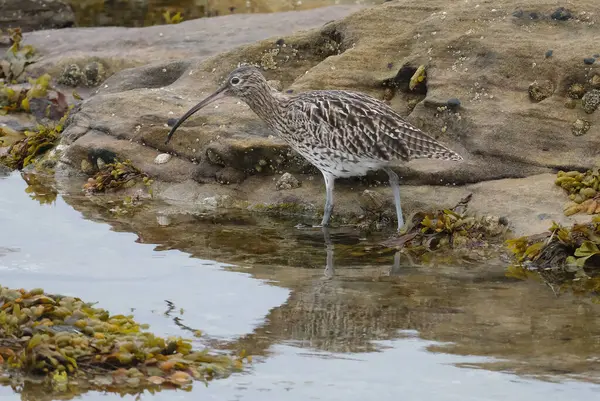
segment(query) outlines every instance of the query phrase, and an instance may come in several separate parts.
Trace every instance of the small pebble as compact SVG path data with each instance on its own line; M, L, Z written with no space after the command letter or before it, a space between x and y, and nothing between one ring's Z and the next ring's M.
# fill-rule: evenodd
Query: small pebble
M545 57L548 58L552 57L553 53L553 50L547 50L545 54Z
M284 39L280 38L282 39L278 39L276 42L276 45L281 46L285 43Z
M515 11L512 13L512 17L513 16L517 18L521 18L524 14L523 10L519 10L521 9Z
M560 7L554 11L551 15L551 18L555 20L564 21L568 20L572 18L572 13L567 9L563 7Z
M589 65L591 65L595 63L596 59L592 57L587 57L589 58L584 58L583 60L584 64Z
M167 125L170 127L172 127L177 121L177 119L175 118L169 118L167 121Z
M459 99L457 98L450 98L449 100L448 98L446 105L450 108L456 108L460 107L461 103Z
M156 164L164 164L168 162L171 158L173 156L167 153L163 153L158 155L157 155L153 162Z
M536 20L540 17L539 16L537 12L531 12L529 15L530 19L535 20Z
M275 188L276 186L276 190L287 190L295 188L297 188L301 185L300 181L291 174L289 173L284 173L279 179L276 183Z

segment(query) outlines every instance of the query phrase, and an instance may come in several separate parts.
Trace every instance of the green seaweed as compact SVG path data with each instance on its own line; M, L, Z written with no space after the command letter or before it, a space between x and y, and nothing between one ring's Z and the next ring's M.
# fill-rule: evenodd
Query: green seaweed
M54 187L43 180L40 175L31 173L24 173L24 172L20 174L28 185L25 189L25 192L29 194L30 198L37 201L42 205L49 204L53 204L56 200L58 192Z
M24 112L31 113L38 119L48 118L52 120L58 120L65 115L69 107L67 103L65 95L61 92L53 88L51 84L51 76L48 74L44 74L36 78L29 78L28 84L22 84L6 85L0 81L0 114L4 114L18 112Z
M564 214L568 216L578 213L596 214L600 212L600 169L588 170L584 173L577 171L558 171L555 184L564 189L568 194L570 201L564 205Z
M171 11L167 9L162 15L164 20L166 24L177 24L183 21L183 17L181 16L181 12L178 12L173 15L171 15Z
M595 216L590 223L582 224L575 224L568 228L554 222L547 232L531 236L527 236L511 239L506 241L507 246L514 256L514 262L509 268L511 277L531 277L531 272L538 273L550 287L567 288L579 293L585 292L600 295L600 216Z
M146 389L175 388L189 388L195 380L206 382L217 377L227 376L230 372L241 369L244 360L251 361L246 355L237 357L214 353L208 350L194 350L190 340L179 337L161 338L145 330L149 327L135 321L131 315L112 315L107 311L84 302L78 298L47 294L41 289L12 289L0 286L0 377L3 382L19 387L26 383L35 383L51 393L61 397L83 392L87 389L102 391L125 391L139 393Z
M35 131L25 131L25 138L16 142L10 146L6 155L0 157L0 162L13 169L22 169L32 163L47 151L55 146L63 129L68 114L66 114L58 122L47 125L38 125Z
M390 246L416 256L422 257L432 251L444 251L449 250L469 253L475 255L480 251L492 250L504 237L508 230L502 219L492 216L477 217L469 213L467 208L473 194L469 194L451 209L436 210L431 212L417 212L408 220L405 229L396 237L384 242L385 246Z
M128 186L133 185L140 179L148 188L152 184L153 180L147 175L134 166L130 160L120 161L116 160L112 163L108 163L101 167L93 177L89 178L87 183L83 187L86 192L91 193L105 192L109 190L115 191Z
M36 51L32 45L22 45L22 33L20 28L9 28L8 33L12 44L5 54L0 60L0 78L4 78L7 82L12 82L18 79L23 73L26 66L27 65L35 62Z

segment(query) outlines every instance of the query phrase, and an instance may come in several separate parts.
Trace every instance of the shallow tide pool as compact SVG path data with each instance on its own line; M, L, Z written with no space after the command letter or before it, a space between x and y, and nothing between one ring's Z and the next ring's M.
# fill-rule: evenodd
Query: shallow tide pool
M121 217L75 193L57 196L53 202L44 205L32 198L20 173L0 178L0 284L13 288L43 288L48 292L80 297L114 313L132 314L156 334L191 337L182 325L202 330L206 336L195 341L228 349L246 349L255 359L244 372L203 384L195 383L191 392L167 390L140 398L159 400L369 400L548 400L597 399L600 389L600 306L589 298L555 294L541 282L507 279L501 266L414 267L387 254L369 254L369 240L349 231L333 235L335 268L326 269L326 251L320 233L295 229L294 222L247 215L190 215L171 213L167 219L156 212L160 206ZM0 386L0 400L50 399L32 391ZM121 398L117 394L90 392L81 397L88 400Z

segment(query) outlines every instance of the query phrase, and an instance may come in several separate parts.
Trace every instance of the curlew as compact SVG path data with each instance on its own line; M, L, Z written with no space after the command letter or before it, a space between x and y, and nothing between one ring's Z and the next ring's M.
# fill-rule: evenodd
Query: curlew
M293 149L322 172L326 189L326 200L321 225L327 228L334 207L333 194L335 179L344 177L363 176L369 171L383 169L388 175L394 198L399 230L404 226L400 196L399 177L391 168L394 163L406 162L412 159L425 158L460 161L462 157L406 121L388 105L372 97L362 93L338 90L315 90L292 95L283 94L272 89L263 75L256 67L242 66L232 71L224 84L212 94L190 109L173 125L166 139L167 144L177 128L194 113L223 96L233 96L242 100L277 134Z

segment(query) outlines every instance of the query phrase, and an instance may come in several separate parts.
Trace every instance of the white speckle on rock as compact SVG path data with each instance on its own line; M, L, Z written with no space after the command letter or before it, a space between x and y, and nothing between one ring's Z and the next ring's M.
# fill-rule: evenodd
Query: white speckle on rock
M157 155L153 162L156 164L164 164L168 162L171 158L172 157L170 154L166 153L162 153L158 155Z
M162 72L166 73L168 71L166 70L168 69L164 68L163 67Z
M171 224L171 220L169 216L163 215L157 215L156 218L157 223L161 226L167 226Z
M287 190L297 188L301 185L300 181L291 174L286 172L279 179L276 183L275 186L276 190Z

